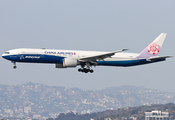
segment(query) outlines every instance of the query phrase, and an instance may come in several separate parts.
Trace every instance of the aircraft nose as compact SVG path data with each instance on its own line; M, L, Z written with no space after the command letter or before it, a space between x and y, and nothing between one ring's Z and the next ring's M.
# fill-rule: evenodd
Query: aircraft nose
M2 54L2 58L5 58L5 54Z
M2 54L2 58L7 59L8 56L4 54Z
M3 59L4 58L4 54L2 54Z
M10 57L10 53L11 52L7 51L3 54L2 53L2 58L9 60L12 59Z

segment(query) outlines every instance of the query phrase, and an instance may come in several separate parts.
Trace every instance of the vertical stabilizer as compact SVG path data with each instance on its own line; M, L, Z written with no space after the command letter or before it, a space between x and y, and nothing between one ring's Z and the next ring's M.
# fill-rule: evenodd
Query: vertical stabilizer
M137 58L147 58L157 56L160 51L160 49L162 46L164 41L167 34L168 33L161 33L154 41L143 50Z

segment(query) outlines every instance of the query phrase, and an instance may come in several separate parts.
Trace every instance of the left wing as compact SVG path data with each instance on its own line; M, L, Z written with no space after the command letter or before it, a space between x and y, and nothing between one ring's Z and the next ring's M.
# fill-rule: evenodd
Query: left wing
M116 53L128 50L129 49L124 49L116 51L103 54L94 56L87 57L79 58L79 61L82 62L91 62L99 60L103 60L104 59L112 56L116 54L114 53Z

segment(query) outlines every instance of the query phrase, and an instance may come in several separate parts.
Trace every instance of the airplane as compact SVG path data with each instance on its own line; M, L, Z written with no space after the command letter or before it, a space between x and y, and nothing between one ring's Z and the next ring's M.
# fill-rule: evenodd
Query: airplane
M162 33L150 44L140 53L128 53L122 52L127 50L129 49L124 49L116 51L110 52L89 51L68 50L44 49L46 48L37 49L25 48L23 48L15 49L7 51L3 54L2 55L3 58L9 60L14 64L13 68L15 69L17 68L16 63L17 62L32 63L46 63L55 64L55 68L67 68L76 67L80 65L82 67L77 70L80 72L89 73L87 72L93 73L94 71L90 68L93 66L110 66L125 67L141 65L147 64L164 61L167 60L165 59L173 56L161 56L163 57L158 56L158 54L167 34L166 33Z

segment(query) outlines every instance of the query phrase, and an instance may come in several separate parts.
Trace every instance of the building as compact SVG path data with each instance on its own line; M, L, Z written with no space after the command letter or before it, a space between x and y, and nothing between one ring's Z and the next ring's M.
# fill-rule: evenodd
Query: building
M24 112L27 113L31 112L31 107L24 107Z
M151 111L153 112L145 112L145 120L173 120L173 114L169 112L155 111Z
M33 119L38 119L42 117L39 115L33 115Z
M103 120L113 120L110 118L106 118Z
M137 120L137 117L130 117L129 120Z

